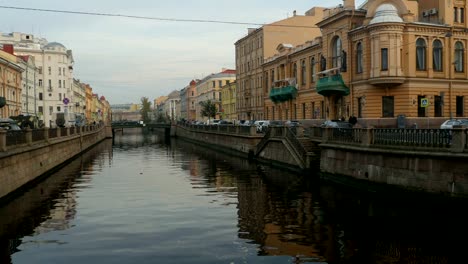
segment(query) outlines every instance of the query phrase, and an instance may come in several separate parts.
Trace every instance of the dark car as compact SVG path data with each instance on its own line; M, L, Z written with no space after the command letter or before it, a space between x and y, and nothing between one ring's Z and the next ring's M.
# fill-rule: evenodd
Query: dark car
M22 129L18 126L17 122L12 119L8 118L0 118L0 129L10 130L13 131L19 131Z
M346 138L354 136L352 131L353 125L350 123L345 121L335 120L328 120L323 123L322 123L321 127L328 128L334 128L333 131L333 136L336 137L344 137Z

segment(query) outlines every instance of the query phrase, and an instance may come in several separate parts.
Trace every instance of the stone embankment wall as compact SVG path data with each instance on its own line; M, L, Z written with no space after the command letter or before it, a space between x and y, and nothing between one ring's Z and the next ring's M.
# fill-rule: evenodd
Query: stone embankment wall
M222 150L223 152L227 152L244 157L253 157L256 151L256 147L263 137L263 134L257 134L255 127L238 127L208 126L194 126L190 127L184 126L173 126L171 129L171 133L187 141L199 144L209 148Z
M97 126L92 128L81 128L71 135L69 131L65 135L52 138L47 138L34 142L30 141L24 144L9 147L0 152L0 200L28 183L47 173L106 138L111 136L111 132L110 127L101 126ZM6 135L0 135L4 139Z

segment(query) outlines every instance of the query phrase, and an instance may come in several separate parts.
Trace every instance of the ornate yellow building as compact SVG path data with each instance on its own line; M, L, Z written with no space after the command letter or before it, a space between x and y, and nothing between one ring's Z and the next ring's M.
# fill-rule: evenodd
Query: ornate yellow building
M324 11L324 17L317 25L321 31L321 36L295 47L286 42L277 46L277 54L265 60L263 66L263 94L265 98L265 119L329 119L348 118L352 115L356 115L361 125L395 126L397 116L403 115L415 122L435 126L443 120L452 117L466 116L468 91L467 51L468 37L466 21L466 1L429 0L425 1L397 0L369 0L356 10L354 0L345 0L342 5Z

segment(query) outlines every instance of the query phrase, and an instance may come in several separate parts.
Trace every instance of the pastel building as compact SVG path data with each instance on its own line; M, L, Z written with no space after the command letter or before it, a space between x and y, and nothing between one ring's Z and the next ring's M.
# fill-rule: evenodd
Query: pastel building
M467 116L468 77L466 48L468 44L466 11L467 5L466 1L451 1L369 0L356 9L354 0L345 0L342 5L324 10L323 19L316 24L320 29L321 35L310 39L299 45L286 42L278 44L274 55L266 58L262 66L264 85L265 105L264 110L266 119L311 119L320 122L326 119L348 118L353 115L357 117L361 125L395 127L399 117L410 118L413 122L429 127L437 127L444 119Z

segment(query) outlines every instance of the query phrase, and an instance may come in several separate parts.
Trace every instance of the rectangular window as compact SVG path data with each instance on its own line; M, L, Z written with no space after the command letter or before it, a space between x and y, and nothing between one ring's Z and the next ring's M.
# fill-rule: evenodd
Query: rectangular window
M222 80L221 80L219 81L218 82L218 87L222 87L223 85L222 84Z
M463 117L464 115L464 97L462 96L456 96L456 116L459 117Z
M39 79L38 82L38 86L41 87L43 86L43 82L42 79Z
M458 8L456 7L454 7L454 15L453 13L454 17L454 22L458 22Z
M63 88L66 88L65 84L65 80L63 80Z
M51 89L52 89L52 81L50 78L48 81L49 85L48 88Z
M39 93L39 100L43 100L43 93Z
M48 74L51 75L51 67L48 67Z
M42 66L38 67L38 73L41 74L42 74Z
M43 106L39 106L38 108L38 112L41 114L43 114Z
M49 115L52 115L53 111L53 107L51 105L49 108Z
M215 97L215 92L213 92L212 95L213 95L213 99L217 99Z
M387 48L383 48L382 50L381 48L381 70L384 71L388 70L388 50Z
M382 116L385 117L394 117L394 97L392 96L383 96L382 99Z
M62 72L61 67L58 67L58 75L61 75Z
M62 95L63 94L59 93L59 101L62 101Z
M212 81L212 88L215 88L216 82L214 81Z
M63 76L67 75L65 73L65 67L61 69L63 69Z
M58 80L58 87L61 88L62 87L62 83L61 80Z
M61 107L59 106L57 106L57 112L60 112L61 111Z
M464 8L460 8L460 23L464 23L465 18L464 20L465 13L464 15L465 11L464 13Z

